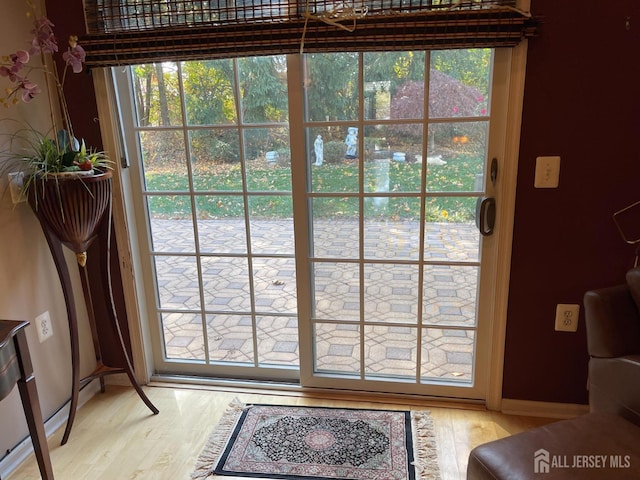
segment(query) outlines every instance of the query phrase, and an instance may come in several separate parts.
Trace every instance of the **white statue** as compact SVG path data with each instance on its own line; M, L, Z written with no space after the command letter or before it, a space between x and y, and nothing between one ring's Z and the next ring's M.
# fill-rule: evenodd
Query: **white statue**
M348 127L348 132L347 136L345 140L345 144L347 145L346 153L345 155L347 159L353 159L357 158L357 154L358 136L357 138L358 131L358 127Z
M319 166L321 166L323 162L323 141L321 135L317 135L317 137L314 142L314 146L315 156L316 159L314 165Z

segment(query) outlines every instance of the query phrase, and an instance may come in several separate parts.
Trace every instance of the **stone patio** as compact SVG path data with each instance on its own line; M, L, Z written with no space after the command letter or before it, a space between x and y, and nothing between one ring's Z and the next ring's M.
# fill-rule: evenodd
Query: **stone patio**
M471 382L475 339L475 309L478 269L476 265L479 239L475 226L466 224L426 223L422 303L419 299L419 225L412 222L367 222L363 241L365 258L372 260L364 265L364 325L360 325L360 270L357 262L358 228L354 220L314 221L314 259L313 292L316 370L359 375L362 355L366 375L415 379L418 360L418 335L421 331L421 377ZM166 356L172 359L205 361L207 345L209 361L253 365L256 352L259 365L299 366L297 297L291 220L251 222L252 265L248 262L244 220L199 220L197 224L200 257L196 257L193 225L189 220L152 220L153 250L163 254L155 256ZM252 311L256 312L255 327L257 342L253 341ZM201 308L206 312L206 343ZM418 328L419 311L427 328ZM198 278L199 270L203 281L201 290ZM251 291L256 299L252 306ZM364 337L364 348L359 347Z

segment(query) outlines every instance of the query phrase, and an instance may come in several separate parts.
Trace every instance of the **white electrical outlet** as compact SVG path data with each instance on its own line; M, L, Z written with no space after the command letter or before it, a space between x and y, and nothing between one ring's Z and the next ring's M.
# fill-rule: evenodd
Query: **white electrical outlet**
M558 304L556 309L555 326L556 331L576 332L577 330L580 306L577 304Z
M559 184L559 180L560 156L547 156L545 157L536 157L536 164L534 186L537 188L557 188Z
M53 334L53 329L51 319L48 311L46 311L35 318L35 325L40 343L44 342L46 339L50 338Z
M11 196L12 202L14 205L26 201L25 195L22 190L23 186L24 178L24 172L14 172L8 174L9 184L9 188Z

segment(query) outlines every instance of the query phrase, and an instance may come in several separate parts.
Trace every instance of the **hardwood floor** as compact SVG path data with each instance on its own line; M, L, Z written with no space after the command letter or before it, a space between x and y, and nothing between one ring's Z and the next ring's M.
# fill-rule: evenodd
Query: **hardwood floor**
M240 392L160 386L145 387L145 392L160 411L160 415L152 416L132 388L108 385L106 393L98 394L79 410L69 441L65 446L60 446L63 427L48 439L56 480L128 480L132 479L173 480L189 479L197 458L213 428L229 403L236 397L246 403L265 403L319 406L427 410L431 412L435 425L441 474L442 480L460 480L465 478L468 455L471 449L477 445L554 421L550 419L505 415L471 406L467 408L452 408L448 406L434 406L433 402L422 404L391 404L378 401L357 401L299 394ZM40 478L34 456L17 468L6 480L31 480Z

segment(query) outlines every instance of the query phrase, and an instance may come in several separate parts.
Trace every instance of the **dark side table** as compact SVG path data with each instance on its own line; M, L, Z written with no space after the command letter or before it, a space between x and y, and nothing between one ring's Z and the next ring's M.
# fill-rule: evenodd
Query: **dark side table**
M28 345L24 329L30 324L25 321L18 321L0 320L0 400L4 399L12 390L17 382L30 434L42 479L47 480L53 480L54 476L48 448L43 419L36 386L36 382L30 357Z

